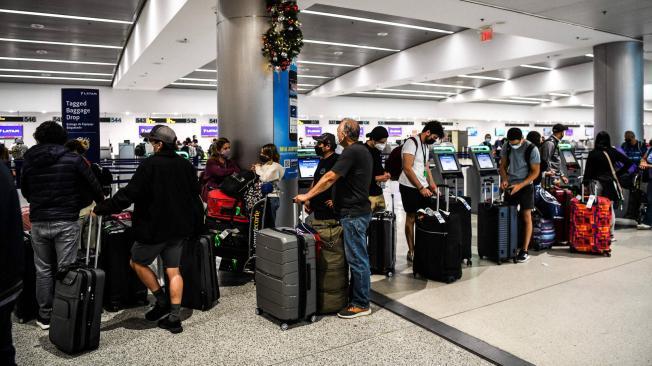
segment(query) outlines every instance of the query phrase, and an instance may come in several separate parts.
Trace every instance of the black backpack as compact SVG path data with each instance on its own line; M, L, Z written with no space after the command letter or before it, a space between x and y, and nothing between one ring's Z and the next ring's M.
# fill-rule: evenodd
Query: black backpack
M390 154L386 160L385 165L385 170L391 174L391 180L395 181L399 179L401 175L403 170L402 163L402 152L403 144L393 149ZM408 138L414 140L416 146L415 151L415 155L418 148L418 144L415 137Z
M527 161L529 166L532 152L535 147L536 149L536 146L532 143L526 140L523 142L526 144L525 157L526 163ZM509 161L510 163L509 157L511 153L512 149L511 145L507 142L506 152L506 156L507 166L509 166Z

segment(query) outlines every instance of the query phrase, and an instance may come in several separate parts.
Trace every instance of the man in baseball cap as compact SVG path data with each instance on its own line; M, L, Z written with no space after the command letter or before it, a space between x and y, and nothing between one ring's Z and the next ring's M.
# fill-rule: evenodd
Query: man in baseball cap
M545 140L540 149L541 153L541 170L546 176L559 177L566 184L568 183L568 179L564 174L561 168L561 161L560 152L558 146L562 139L568 127L562 124L558 123L552 127L552 134L549 138Z
M142 161L127 186L121 189L110 199L96 206L94 212L99 215L118 213L134 204L132 219L133 232L136 240L131 251L131 265L141 280L155 296L157 303L144 315L148 321L158 321L158 326L173 333L178 333L182 331L180 312L183 287L183 281L179 269L182 246L188 239L197 233L203 219L203 206L199 198L200 190L195 169L189 161L176 154L176 133L170 128L163 125L156 125L150 132L142 134L153 147L154 154ZM163 291L155 274L148 266L160 255L168 277L168 295Z

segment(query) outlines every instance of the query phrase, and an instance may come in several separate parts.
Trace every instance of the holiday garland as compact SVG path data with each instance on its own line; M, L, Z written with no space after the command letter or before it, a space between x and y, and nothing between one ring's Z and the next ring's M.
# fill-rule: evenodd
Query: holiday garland
M271 0L267 0L267 11L271 18L270 23L270 27L266 33L262 36L263 44L262 53L269 60L269 64L276 70L284 71L289 67L293 59L298 56L303 45L303 36L298 18L299 8L295 1Z

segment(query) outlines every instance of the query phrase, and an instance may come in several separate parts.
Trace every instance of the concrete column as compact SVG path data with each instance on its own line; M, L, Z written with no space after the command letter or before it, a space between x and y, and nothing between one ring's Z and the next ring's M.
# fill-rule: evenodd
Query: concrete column
M610 134L613 144L617 146L623 141L623 135L626 130L634 131L638 139L643 139L643 47L641 43L636 41L623 41L594 46L594 99L595 133L605 130Z
M269 26L265 0L218 0L217 29L218 110L219 136L231 139L233 156L241 168L248 169L258 158L260 148L265 144L274 142L274 115L273 80L274 72L269 68L266 60L262 55L262 36L267 30ZM277 225L288 226L292 224L291 199L297 192L297 179L282 180L280 187L282 191L281 205L277 214Z

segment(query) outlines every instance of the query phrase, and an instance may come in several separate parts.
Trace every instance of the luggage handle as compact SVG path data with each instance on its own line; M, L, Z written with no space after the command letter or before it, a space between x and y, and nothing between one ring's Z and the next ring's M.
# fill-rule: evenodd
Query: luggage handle
M311 290L311 265L308 263L307 262L306 269L306 290Z
M99 255L101 251L101 236L102 220L102 216L97 215L97 224L98 228L96 238L96 246L95 253L94 268L98 268L98 261ZM88 266L90 262L90 248L92 232L93 215L91 214L89 217L89 226L87 242L86 255L85 264Z
M293 227L297 227L300 223L301 219L301 212L303 205L302 203L293 202Z

